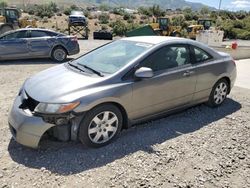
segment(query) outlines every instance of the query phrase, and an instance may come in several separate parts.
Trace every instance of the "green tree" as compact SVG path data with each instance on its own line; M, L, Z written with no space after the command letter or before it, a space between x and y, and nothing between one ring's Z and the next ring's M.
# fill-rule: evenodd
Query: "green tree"
M0 8L3 8L8 6L7 2L5 1L0 1Z
M111 23L110 26L113 30L113 34L119 36L124 36L127 31L128 31L127 25L123 22L120 20L116 20L116 21Z
M200 14L205 15L209 14L210 12L209 8L206 6L205 6L201 8L200 13Z
M174 16L172 19L172 25L175 26L182 26L182 25L185 21L183 16Z
M58 10L57 4L56 3L51 1L49 4L49 8L54 12L56 13Z
M162 10L159 5L153 5L153 6L149 8L149 10L152 14L152 15L156 17L160 17L165 16L165 11Z
M184 13L192 13L193 12L191 8L189 7L185 7L183 10Z

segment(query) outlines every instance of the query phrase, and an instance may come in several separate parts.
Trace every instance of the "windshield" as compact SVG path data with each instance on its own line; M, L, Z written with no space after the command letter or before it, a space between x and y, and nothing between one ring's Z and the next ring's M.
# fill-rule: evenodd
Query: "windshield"
M94 70L98 71L105 74L112 74L118 71L132 60L141 54L146 50L152 46L151 44L136 42L131 41L119 40L106 45L91 52L75 60L76 63L85 66L89 67Z

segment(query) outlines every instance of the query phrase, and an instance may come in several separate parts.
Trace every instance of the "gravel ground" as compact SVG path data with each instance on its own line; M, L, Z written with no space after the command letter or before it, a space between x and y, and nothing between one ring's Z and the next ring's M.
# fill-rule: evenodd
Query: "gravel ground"
M114 143L99 149L91 149L85 148L79 143L70 142L66 143L44 140L39 150L34 150L21 146L12 140L8 128L7 117L14 98L24 80L31 75L56 64L48 60L31 60L27 61L14 61L0 64L0 115L0 187L127 187L238 187L245 188L250 187L250 120L250 90L236 87L232 91L229 97L223 105L215 110L204 105L200 105L170 116L140 125L122 132L120 136ZM96 47L93 43L89 48Z

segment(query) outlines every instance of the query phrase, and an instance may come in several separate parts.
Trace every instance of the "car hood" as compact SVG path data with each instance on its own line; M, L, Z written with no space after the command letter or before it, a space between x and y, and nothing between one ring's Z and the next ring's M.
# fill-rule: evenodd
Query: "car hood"
M46 70L39 73L27 80L24 85L24 89L29 96L37 101L47 103L62 103L71 102L82 96L75 96L74 94L74 98L66 98L64 97L83 90L91 89L106 78L100 77L96 77L90 75L78 73L66 67L68 65L59 65Z

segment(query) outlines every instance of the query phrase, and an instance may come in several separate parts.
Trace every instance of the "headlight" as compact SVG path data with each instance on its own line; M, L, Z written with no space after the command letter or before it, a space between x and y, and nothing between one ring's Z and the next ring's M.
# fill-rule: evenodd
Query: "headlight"
M42 113L47 113L56 114L65 113L70 111L76 108L80 103L81 102L72 102L74 103L60 104L53 104L43 103L39 103L35 109L35 112Z

